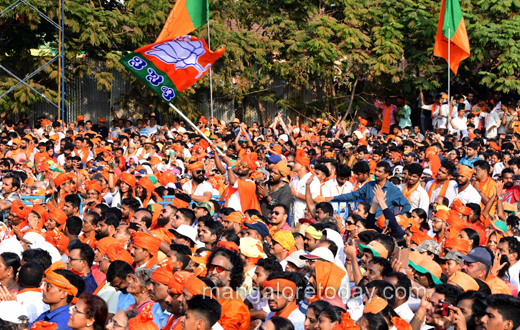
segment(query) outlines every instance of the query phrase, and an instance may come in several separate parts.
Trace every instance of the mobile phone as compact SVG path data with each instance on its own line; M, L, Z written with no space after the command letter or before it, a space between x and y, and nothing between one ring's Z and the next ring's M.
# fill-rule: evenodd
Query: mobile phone
M353 240L354 239L350 238L348 240L348 245L353 245Z
M407 248L402 248L400 249L399 250L399 254L398 259L403 267L404 267L408 266L409 258L409 254L410 250Z
M439 301L439 302L441 309L441 315L444 316L449 316L449 311L450 313L449 306L452 305L448 302L443 301Z
M129 229L132 229L136 231L139 229L138 226L138 224L134 222L131 222L129 226Z

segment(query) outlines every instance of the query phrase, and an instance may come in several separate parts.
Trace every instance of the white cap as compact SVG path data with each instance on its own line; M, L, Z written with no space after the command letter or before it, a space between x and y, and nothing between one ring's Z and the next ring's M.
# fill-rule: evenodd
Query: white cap
M10 252L15 253L21 258L22 253L24 250L21 244L17 239L16 237L11 237L11 238L3 240L0 244L0 254L6 252Z
M363 134L359 131L358 132L357 130L353 132L353 135L356 135L358 139L359 139L363 138Z
M296 267L301 268L305 267L306 261L300 258L302 256L306 254L307 253L303 250L299 250L294 252L285 258L286 261L289 262L293 263Z
M45 238L41 235L37 233L33 232L27 232L23 237L23 239L29 242L30 242L31 245L35 245L37 246L44 242L45 242Z
M326 261L333 262L334 262L334 256L333 254L328 248L324 247L318 247L311 252L307 254L300 256L300 259L322 259Z
M22 304L16 301L0 301L0 319L9 322L17 324L21 324L23 322L19 318L23 316L28 319L27 310Z
M176 233L180 235L188 238L195 244L196 244L196 240L197 232L196 228L192 227L188 225L180 225L177 229L171 228L170 227L169 231L175 234Z
M281 134L279 137L279 139L284 140L282 141L288 142L289 138L288 138L287 134Z

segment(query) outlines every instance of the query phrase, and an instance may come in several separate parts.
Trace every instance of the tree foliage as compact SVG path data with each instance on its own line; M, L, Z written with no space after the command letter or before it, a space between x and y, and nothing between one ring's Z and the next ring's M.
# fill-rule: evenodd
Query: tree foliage
M264 123L268 123L272 115L264 106L268 101L283 109L296 109L304 114L343 111L352 88L356 84L353 101L355 107L389 95L415 95L418 90L436 90L446 88L447 66L445 59L432 57L440 4L437 0L402 1L380 0L280 0L222 1L210 0L212 50L225 45L226 52L213 68L214 90L217 95L243 101L255 107ZM66 35L67 79L88 74L95 78L99 89L109 90L116 71L120 71L125 79L131 82L131 91L120 100L124 107L131 101L146 107L168 111L166 104L127 72L117 61L128 52L155 41L174 3L166 0L66 0L65 4L66 18ZM457 80L474 87L481 85L503 92L520 91L518 42L520 38L520 0L461 0L471 47L471 57L462 62ZM35 56L31 49L57 49L57 34L54 28L24 4L1 20L0 63L23 77L53 56ZM0 102L1 111L29 111L40 98L26 87L19 87ZM28 82L52 100L56 100L57 62ZM199 91L209 88L209 80L207 75L179 97L174 101L189 112L199 112ZM58 1L40 0L32 4L57 21L58 16ZM312 89L322 96L308 103L290 90ZM0 93L12 86L15 81L0 73ZM195 30L193 35L207 39L207 26ZM283 91L274 91L274 81L285 81ZM0 8L5 8L14 0L0 0ZM105 63L101 68L95 62Z

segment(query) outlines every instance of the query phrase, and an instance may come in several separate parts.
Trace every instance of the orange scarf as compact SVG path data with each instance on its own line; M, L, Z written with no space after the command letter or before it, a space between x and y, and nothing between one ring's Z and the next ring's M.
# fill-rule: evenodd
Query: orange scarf
M11 155L14 156L18 154L22 151L19 147L18 149L15 150L11 150Z
M17 292L18 295L25 292L37 292L42 293L42 290L39 288L26 288L24 289L23 289Z
M77 148L74 148L75 155L77 155L81 157L82 162L87 163L87 161L89 154L89 149L87 148L80 148L82 149L78 151Z
M106 283L106 278L105 280L101 282L93 293L93 295L98 295L99 291L104 287Z
M432 105L431 112L431 117L432 121L434 119L434 115L433 114L437 106L441 106L442 105L436 102Z
M82 243L86 243L87 244L91 247L94 248L95 242L96 244L95 234L94 232L94 234L87 237L85 234L81 235L79 238ZM85 214L87 214L86 212Z
M384 113L383 122L381 131L384 133L388 134L390 133L391 113L391 104L390 106L386 106L386 104L382 104L381 107Z
M450 180L446 179L440 191L438 196L445 196L446 194L446 192L449 186L449 181ZM431 198L432 194L437 183L437 179L436 178L428 190L428 194L431 200Z
M234 188L230 185L226 188L228 191L225 199L226 203L225 202L225 207L227 207L228 202L232 195L238 190L239 193L241 206L243 211L251 209L255 209L260 211L260 206L256 194L256 186L254 182L250 181L245 181L237 178L238 188Z
M411 201L410 198L412 193L419 187L420 183L419 181L417 184L410 188L407 182L405 186L404 185L403 194L407 199L410 203L411 205Z
M274 313L274 316L278 316L287 319L292 312L298 308L296 301L292 301L287 307L280 311Z

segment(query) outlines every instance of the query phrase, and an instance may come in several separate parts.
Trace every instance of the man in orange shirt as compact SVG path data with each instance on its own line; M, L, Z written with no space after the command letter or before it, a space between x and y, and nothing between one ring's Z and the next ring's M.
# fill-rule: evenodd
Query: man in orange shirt
M489 163L483 160L479 160L474 163L475 170L475 174L477 179L473 184L475 188L481 197L481 201L480 205L482 210L484 209L490 198L494 195L495 191L496 182L489 176L490 171L490 167ZM495 213L496 205L493 205L489 212L492 217Z

